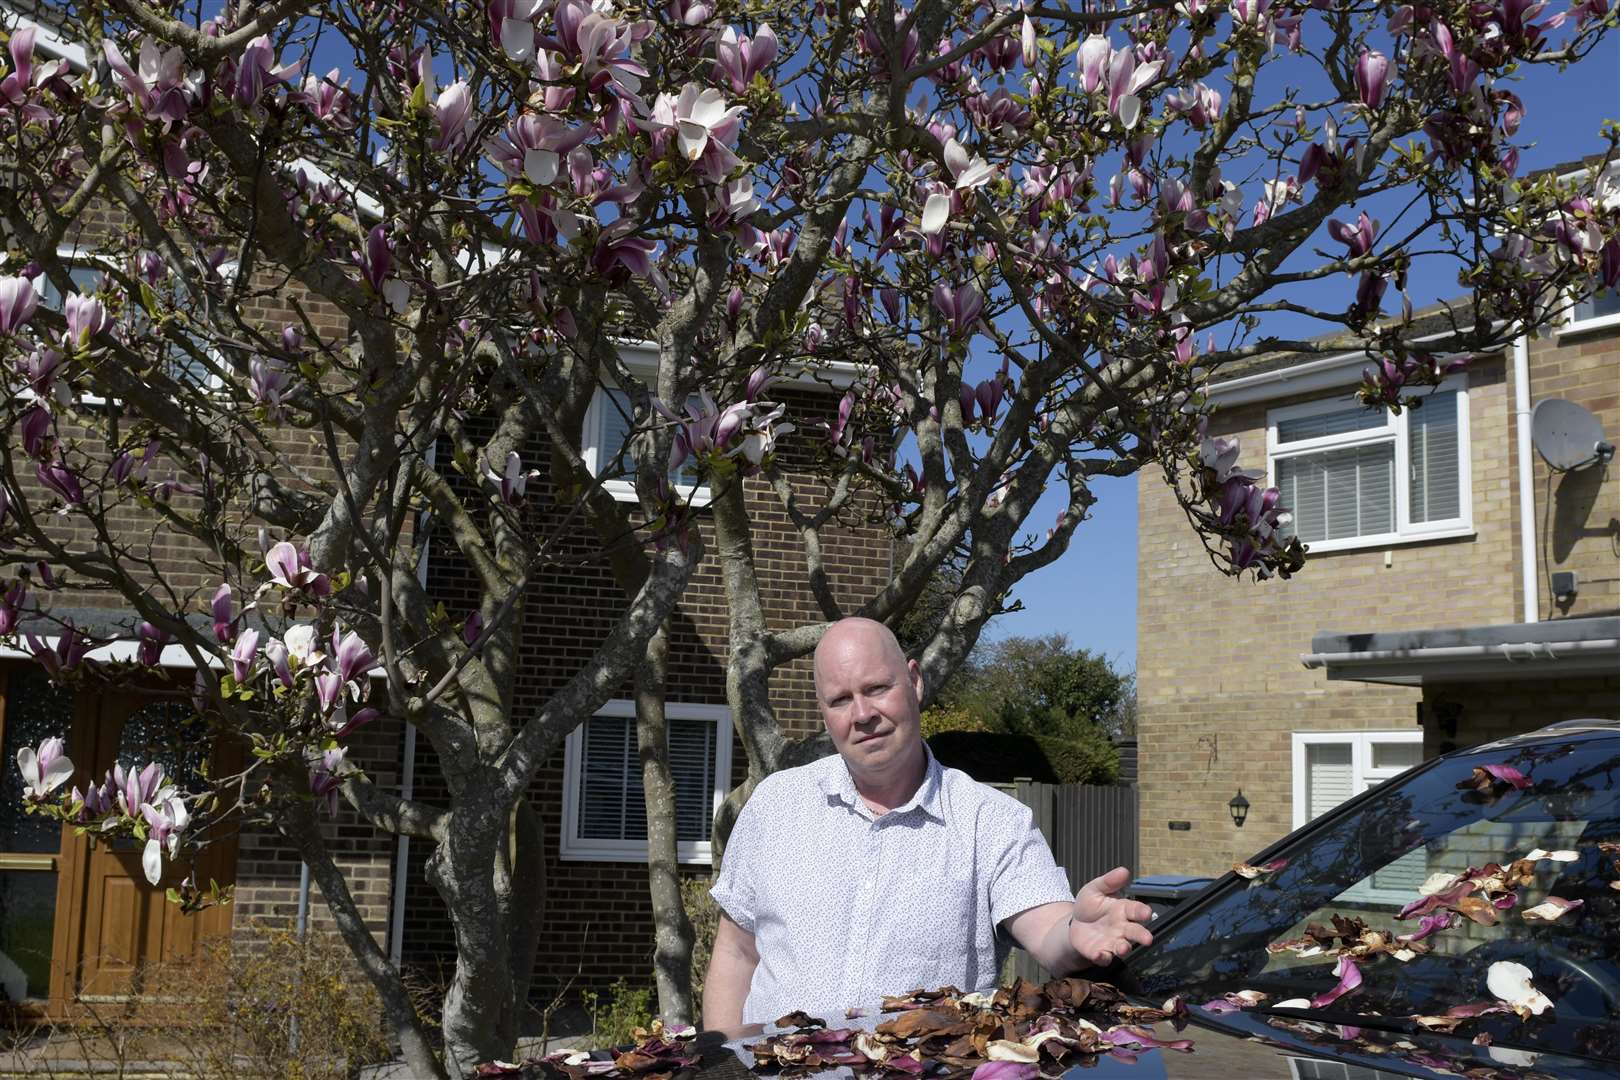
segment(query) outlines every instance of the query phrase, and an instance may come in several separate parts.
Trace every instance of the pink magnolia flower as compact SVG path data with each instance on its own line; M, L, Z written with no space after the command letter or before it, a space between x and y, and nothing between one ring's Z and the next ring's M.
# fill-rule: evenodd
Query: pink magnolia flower
M728 106L721 91L714 88L702 88L698 83L688 83L683 88L675 104L676 141L682 156L688 161L694 163L699 173L712 183L721 183L740 162L730 148L737 135L744 107L739 105Z
M583 125L569 125L552 117L525 113L509 123L502 135L485 142L485 150L491 161L506 175L513 178L522 176L534 184L544 186L552 184L557 178L562 159L592 136L592 129Z
M91 338L105 330L109 322L109 317L105 306L101 300L93 294L76 293L65 298L63 313L67 324L64 342L69 351L79 351L87 346Z
M322 713L330 713L340 702L345 684L340 675L334 671L324 671L315 675L315 684Z
M137 66L131 66L117 47L110 41L103 42L103 54L114 75L114 80L124 92L129 103L140 113L162 120L165 126L184 122L190 110L191 94L184 81L184 51L177 46L164 50L155 40L148 38L143 41L137 55Z
M319 762L312 767L310 775L310 791L319 800L323 800L329 814L335 814L337 806L337 795L343 781L342 776L346 762L347 748L337 748L324 752Z
M294 688L295 682L289 660L289 650L283 642L277 639L270 639L265 646L263 652L272 674L283 687L289 690Z
M524 499L528 480L539 478L539 470L523 471L521 455L511 450L506 456L503 472L498 473L486 466L485 477L496 485L500 493L501 500L508 505L516 505Z
M934 236L943 229L956 202L953 198L953 193L969 192L985 185L995 179L999 172L998 167L989 164L980 156L971 154L953 137L944 143L942 157L954 184L950 191L936 190L927 197L921 217L920 229L925 236Z
M354 126L350 113L353 99L349 87L349 79L339 83L340 70L334 67L323 78L312 75L306 76L300 92L291 98L307 107L315 118L339 130L346 130Z
M38 459L43 458L49 448L52 423L52 416L49 410L44 404L37 402L25 410L20 420L19 425L24 451L28 456Z
M954 288L940 281L934 287L932 294L933 305L948 322L951 337L956 338L967 336L982 314L984 303L982 295L974 285L967 284Z
M360 268L362 277L375 293L386 301L396 314L403 314L409 303L411 292L409 285L392 274L394 243L389 239L387 225L379 223L368 232L365 250L353 252L353 258Z
M294 381L288 369L274 358L256 356L249 362L249 392L255 403L264 408L271 418L282 416L283 396Z
M296 547L291 542L283 541L272 546L266 554L266 568L272 578L270 583L288 589L307 591L314 595L324 597L330 593L330 582L326 575L313 571L308 550Z
M350 630L340 638L340 628L334 626L331 637L332 652L341 681L345 683L356 682L369 673L375 665L375 658L363 639L357 632Z
M83 661L90 647L89 639L80 633L70 620L66 620L56 646L52 648L47 642L31 633L24 634L24 642L31 655L45 670L53 682L63 675L76 670Z
M761 24L752 38L740 35L734 27L727 26L716 43L715 76L726 79L734 92L743 94L756 76L762 73L775 59L779 50L779 41L768 24Z
M592 259L593 268L611 281L631 276L651 278L654 272L651 257L657 247L657 242L649 237L633 235L635 223L627 219L622 219L601 232Z
M238 105L253 107L266 89L290 80L302 66L301 61L275 67L274 50L268 35L260 35L249 42L238 61L233 96Z
M1377 109L1382 107L1387 92L1390 61L1383 53L1372 50L1362 50L1354 69L1354 79L1361 102L1368 109Z
M20 625L24 609L27 604L27 591L25 582L19 578L0 598L0 636L6 636L15 632Z
M64 504L64 512L71 507L83 505L85 498L84 491L77 473L70 468L59 458L50 462L41 462L36 465L36 476L42 484L61 499Z
M162 878L162 862L165 852L171 860L176 856L181 838L190 821L190 815L179 795L173 795L156 805L150 802L141 804L139 809L148 826L148 840L143 851L142 862L144 874L150 885L156 886Z
M1353 227L1335 219L1329 221L1328 230L1331 236L1348 247L1348 257L1355 258L1369 254L1372 250L1380 222L1371 218L1363 211Z
M164 646L173 639L169 633L148 621L142 620L137 629L139 643L137 648L136 661L144 667L152 668L158 666Z
M252 667L257 655L260 632L253 628L248 628L241 633L231 652L232 674L238 685L246 683L251 674Z
M224 644L230 643L236 637L235 622L233 611L232 588L228 583L222 583L216 591L211 600L211 609L213 621L213 627L217 640Z
M445 88L438 96L433 110L436 124L436 133L429 147L436 152L444 152L455 148L465 139L472 113L472 102L470 89L466 80L458 80Z
M555 9L556 38L547 42L558 46L565 57L576 62L587 79L592 92L610 89L617 94L635 95L640 90L640 79L648 74L647 69L629 56L632 45L648 30L639 24L627 24L595 10L583 0L560 0Z
M74 770L73 762L66 756L64 739L52 737L44 740L37 749L25 746L17 752L17 762L24 781L23 797L30 802L42 801L71 777Z
M20 276L0 276L0 335L12 335L28 323L37 309L38 297L29 278Z

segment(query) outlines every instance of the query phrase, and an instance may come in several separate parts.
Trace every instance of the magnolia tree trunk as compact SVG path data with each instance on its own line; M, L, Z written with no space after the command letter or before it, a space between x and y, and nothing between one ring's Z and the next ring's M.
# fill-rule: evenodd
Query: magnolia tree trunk
M683 901L678 869L676 793L669 762L667 721L665 707L668 643L666 627L652 637L636 678L637 737L646 804L649 884L655 931L654 972L660 1015L667 1025L683 1026L694 1022L691 963L694 934Z

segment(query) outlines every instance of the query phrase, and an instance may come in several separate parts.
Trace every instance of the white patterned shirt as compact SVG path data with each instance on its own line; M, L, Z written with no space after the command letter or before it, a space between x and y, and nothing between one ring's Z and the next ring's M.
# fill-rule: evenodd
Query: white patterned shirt
M743 1023L768 1023L797 1008L837 1024L849 1006L876 1009L882 996L949 984L968 991L994 988L1012 941L996 928L1012 915L1046 903L1073 901L1073 894L1026 805L955 770L942 767L928 751L925 777L913 799L877 818L861 800L843 759L837 755L770 775L756 788L735 823L711 897L741 929L753 934L759 959L743 1009Z

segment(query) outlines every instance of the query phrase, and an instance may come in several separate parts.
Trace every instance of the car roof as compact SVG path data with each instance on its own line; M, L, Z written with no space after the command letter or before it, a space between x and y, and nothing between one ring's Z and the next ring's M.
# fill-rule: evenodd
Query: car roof
M1531 732L1507 736L1494 741L1463 749L1458 752L1466 754L1491 749L1518 746L1542 741L1614 737L1620 735L1620 720L1609 718L1584 718L1559 721Z

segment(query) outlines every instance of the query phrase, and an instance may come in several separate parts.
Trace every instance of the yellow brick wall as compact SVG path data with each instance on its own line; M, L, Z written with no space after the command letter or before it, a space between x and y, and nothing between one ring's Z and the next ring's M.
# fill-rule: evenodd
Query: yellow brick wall
M1403 630L1516 621L1515 520L1510 456L1504 452L1512 427L1512 399L1502 356L1478 361L1468 377L1474 536L1310 556L1303 572L1290 581L1234 581L1215 573L1166 486L1144 475L1139 494L1138 635L1141 873L1216 872L1292 829L1292 732L1333 730L1414 730L1417 690L1328 680L1299 662L1317 631ZM1241 436L1243 466L1264 469L1266 411L1322 394L1220 409L1210 423L1213 434ZM1232 824L1226 804L1241 786L1253 809L1241 831ZM1191 822L1190 831L1170 831L1171 820Z
M1605 468L1594 467L1555 475L1538 454L1534 454L1539 580L1539 612L1542 619L1620 614L1620 459ZM1532 405L1551 397L1564 397L1586 408L1597 417L1610 444L1620 444L1620 328L1612 326L1595 332L1551 335L1531 344L1530 384ZM1552 571L1574 570L1579 578L1578 593L1572 603L1557 604L1548 585Z

